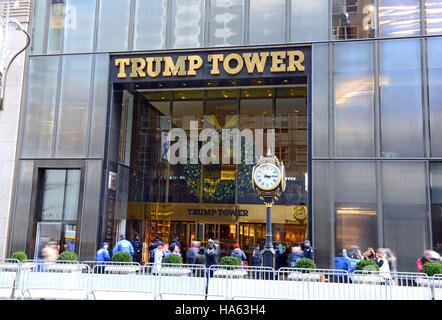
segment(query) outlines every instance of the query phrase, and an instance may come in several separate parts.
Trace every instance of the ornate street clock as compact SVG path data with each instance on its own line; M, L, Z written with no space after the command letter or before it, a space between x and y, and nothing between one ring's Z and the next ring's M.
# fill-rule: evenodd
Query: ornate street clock
M257 193L260 199L264 201L266 208L266 240L263 253L263 266L274 268L275 266L275 251L273 247L272 232L271 211L274 200L278 200L282 192L284 192L286 187L286 177L284 165L273 155L269 151L267 155L263 157L261 156L252 170L252 187Z
M252 175L252 184L253 188L258 194L260 198L266 202L270 200L276 200L280 197L281 193L285 191L286 185L286 179L285 168L282 162L280 162L275 156L268 154L263 157L261 156L257 163L253 168Z

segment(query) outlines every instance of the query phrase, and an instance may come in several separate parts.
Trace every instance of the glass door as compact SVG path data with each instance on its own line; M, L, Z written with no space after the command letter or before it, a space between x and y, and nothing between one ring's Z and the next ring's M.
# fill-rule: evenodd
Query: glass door
M58 243L58 247L60 248L61 238L62 226L62 222L40 222L37 224L36 243L34 257L39 257L39 249L44 248L46 242L51 241L55 241Z

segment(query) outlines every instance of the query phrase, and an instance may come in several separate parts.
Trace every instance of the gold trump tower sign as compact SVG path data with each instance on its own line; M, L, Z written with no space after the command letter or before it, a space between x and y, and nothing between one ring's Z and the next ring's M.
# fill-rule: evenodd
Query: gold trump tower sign
M160 55L114 56L112 64L115 69L112 73L113 80L117 82L124 81L149 81L174 78L187 79L212 79L216 77L224 78L249 77L271 77L289 74L306 76L309 72L310 47L301 48L264 50L245 50L233 52L222 52L182 53L173 53Z

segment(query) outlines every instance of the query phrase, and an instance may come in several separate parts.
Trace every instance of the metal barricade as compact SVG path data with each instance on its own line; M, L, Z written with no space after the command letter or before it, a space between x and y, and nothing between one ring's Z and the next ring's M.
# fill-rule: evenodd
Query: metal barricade
M89 292L87 278L82 275L89 273L89 266L75 261L60 261L43 261L33 262L27 261L20 265L20 276L19 285L21 292L21 298L38 299L88 299Z
M442 274L437 274L432 277L432 284L433 296L434 300L442 300Z
M344 270L328 269L314 269L292 268L279 268L277 275L277 285L276 296L282 299L311 300L343 300L350 299L349 290L349 277L348 272Z
M161 266L153 264L151 271L158 278L157 285L157 297L163 300L170 299L194 299L204 300L206 297L206 286L207 284L205 268L203 265L193 264L161 264Z
M17 288L19 276L20 262L16 259L0 259L0 298L5 299L11 299L14 297L15 291Z
M274 269L267 267L213 265L208 269L206 270L207 284L207 299L273 299L274 297L272 293L272 280L275 276L275 272Z
M91 299L108 300L126 300L149 299L154 299L155 289L155 279L146 271L146 267L134 262L107 262L85 261L91 267L91 272L87 277L89 280L89 290Z

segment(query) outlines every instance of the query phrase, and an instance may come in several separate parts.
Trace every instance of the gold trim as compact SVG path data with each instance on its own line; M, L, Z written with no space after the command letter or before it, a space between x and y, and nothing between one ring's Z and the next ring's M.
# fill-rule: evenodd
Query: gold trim
M257 187L262 190L266 191L275 190L280 185L282 177L281 176L281 170L275 165L271 163L264 163L260 165L254 170L254 176L253 174L252 180ZM279 179L275 187L269 188L264 188L260 187L255 178L256 176L256 174L255 174L259 169L259 168L263 166L267 166L269 165L275 167L278 171L279 175Z
M265 206L268 207L272 207L273 203L274 202L267 203L269 202L265 202Z

